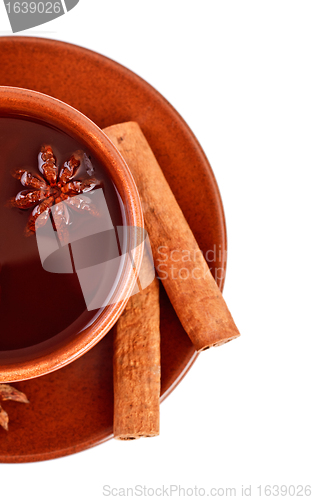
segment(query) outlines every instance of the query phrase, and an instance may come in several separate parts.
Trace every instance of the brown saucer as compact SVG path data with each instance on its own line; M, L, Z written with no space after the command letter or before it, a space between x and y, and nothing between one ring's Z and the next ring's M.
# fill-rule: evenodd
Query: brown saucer
M39 91L60 99L80 110L101 128L120 122L133 120L138 122L149 142L203 252L221 248L221 260L211 264L213 275L216 268L226 267L226 233L223 209L217 185L211 168L199 144L186 124L173 108L157 91L136 75L118 64L98 54L76 46L57 41L28 37L0 37L1 64L0 69L0 85L16 86ZM48 375L16 384L17 388L26 393L31 402L28 406L6 401L3 405L10 415L10 428L7 434L0 429L0 462L26 462L50 459L74 453L98 444L112 437L112 331L106 337L84 356L64 368ZM162 394L163 398L176 386L196 358L195 352L187 336L182 328L166 295L162 289L161 298L162 369ZM223 278L218 285L223 286Z

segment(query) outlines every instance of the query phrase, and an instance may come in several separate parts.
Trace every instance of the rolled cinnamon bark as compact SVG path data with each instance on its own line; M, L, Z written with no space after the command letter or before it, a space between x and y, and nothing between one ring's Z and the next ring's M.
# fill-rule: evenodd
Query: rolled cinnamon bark
M160 323L159 282L155 277L150 285L136 294L130 297L125 309L118 321L114 333L113 375L114 389L114 409L113 432L115 439L129 440L141 437L151 437L159 434L160 365ZM145 255L139 276L143 276L146 267L149 273L149 262Z
M138 124L134 122L128 122L108 127L103 130L118 149L128 165L136 183L140 196L144 213L145 225L149 236L156 268L171 302L185 330L198 351L223 344L239 336L239 332L190 228L168 184L156 159ZM188 253L192 258L181 261L181 269L178 268L177 256L183 252Z

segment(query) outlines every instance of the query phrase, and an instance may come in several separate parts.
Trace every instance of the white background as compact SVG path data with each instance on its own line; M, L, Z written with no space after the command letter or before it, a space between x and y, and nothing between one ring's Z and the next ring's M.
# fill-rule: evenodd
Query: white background
M152 487L175 484L191 488L236 487L239 498L242 485L253 485L252 498L258 498L258 484L312 484L312 346L312 235L313 29L313 3L304 1L195 1L171 0L154 2L145 0L80 0L78 6L61 18L23 34L48 37L75 43L102 53L126 66L144 78L165 96L183 116L199 140L211 163L220 188L225 208L229 243L228 268L224 295L242 334L241 338L224 346L204 352L179 386L161 406L161 435L157 438L126 442L112 441L73 456L36 464L0 465L1 497L7 499L101 499L104 484L119 488L140 485ZM11 33L4 6L0 3L0 36Z

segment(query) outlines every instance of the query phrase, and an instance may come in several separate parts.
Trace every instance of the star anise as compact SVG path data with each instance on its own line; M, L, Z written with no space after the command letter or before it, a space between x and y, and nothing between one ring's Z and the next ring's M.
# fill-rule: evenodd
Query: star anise
M29 403L29 402L25 394L19 391L15 388L10 385L6 384L0 384L0 394L3 401L8 400L12 400L18 402L25 403ZM8 426L9 418L7 412L0 406L0 425L6 430L8 430Z
M66 239L67 227L70 219L68 207L77 211L84 211L96 216L98 215L97 211L90 199L83 195L94 189L99 183L95 178L90 176L93 172L93 168L89 159L84 153L80 152L73 153L69 160L64 163L60 169L57 167L57 161L52 149L48 144L42 147L38 157L38 168L41 175L37 174L35 175L29 171L22 169L16 170L13 174L14 177L20 180L23 186L30 189L20 191L12 201L13 206L21 209L25 209L33 208L26 229L26 235L35 234L36 222L42 226L46 223L50 216L51 206L58 205L54 210L53 221L58 234L61 239ZM85 164L87 172L90 177L84 178L80 180L73 180L83 160ZM39 221L36 220L41 216Z

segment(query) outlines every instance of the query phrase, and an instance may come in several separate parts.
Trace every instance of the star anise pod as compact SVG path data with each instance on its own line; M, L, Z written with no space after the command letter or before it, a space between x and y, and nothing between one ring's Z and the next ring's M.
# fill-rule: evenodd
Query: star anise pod
M3 401L10 400L23 403L29 403L29 402L25 394L19 391L15 388L7 384L0 384L0 395ZM9 419L7 412L0 406L0 424L4 429L8 431L8 427Z
M96 209L89 198L84 195L94 189L99 183L95 178L90 176L93 172L93 168L89 159L84 153L80 152L73 153L69 160L64 163L60 169L58 168L57 161L52 149L48 144L42 147L38 157L38 169L41 175L31 173L30 171L22 169L16 170L13 174L14 177L20 180L22 185L28 189L20 191L11 202L13 206L21 209L25 209L33 208L26 229L26 235L30 235L35 233L37 219L41 216L37 224L42 226L46 223L50 216L51 206L61 204L55 209L53 220L59 236L62 240L66 239L67 229L70 219L68 208L78 211L84 211L96 216L99 215ZM89 177L79 180L74 178L77 173L82 161L84 161Z

